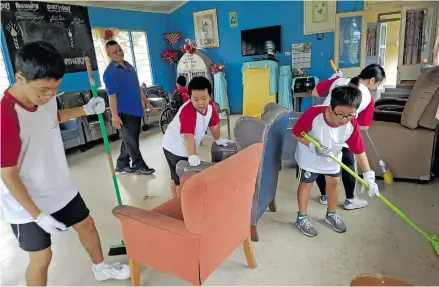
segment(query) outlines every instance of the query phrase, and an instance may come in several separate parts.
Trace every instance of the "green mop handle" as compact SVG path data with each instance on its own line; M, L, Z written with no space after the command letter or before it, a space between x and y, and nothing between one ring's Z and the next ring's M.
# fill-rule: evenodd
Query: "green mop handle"
M433 244L433 239L423 230L418 226L407 216L400 210L390 202L383 196L379 194L378 198L382 201L405 221L422 235L429 241ZM336 158L331 153L330 158L335 162L362 184L368 189L369 187L368 183L365 181L353 171L348 167ZM307 140L313 144L320 149L321 145L306 133L302 131L301 135Z
M105 148L107 154L114 187L116 194L118 205L122 205L121 197L117 179L114 168L108 137L104 120L102 114L98 114L98 117ZM85 59L88 75L92 93L93 97L98 97L98 95L94 79L92 72L91 62L89 57L85 57Z

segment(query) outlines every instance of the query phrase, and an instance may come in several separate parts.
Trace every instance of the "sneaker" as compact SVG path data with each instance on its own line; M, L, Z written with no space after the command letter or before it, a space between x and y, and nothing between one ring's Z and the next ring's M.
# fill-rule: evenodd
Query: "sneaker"
M301 232L305 235L310 237L314 237L318 235L318 232L311 222L307 216L305 217L299 218L299 216L297 216L296 223L296 225Z
M130 273L130 269L128 265L119 263L120 262L115 262L117 263L105 263L105 267L98 271L97 271L95 267L92 267L93 272L96 280L99 281L104 281L109 279L124 280L130 278L131 274Z
M342 233L346 232L347 228L345 224L341 219L339 215L335 213L331 214L326 213L328 214L326 214L325 222L332 226L333 229L337 232Z
M327 199L326 195L321 195L319 199L320 204L325 205L327 205Z
M131 168L132 167L126 166L122 168L118 167L116 167L115 172L119 174L125 174L132 173L135 171Z
M156 169L150 168L147 166L142 166L137 168L133 171L138 175L150 175L154 173Z
M354 199L346 199L344 203L344 209L349 210L358 209L366 207L368 205L368 201L355 196Z

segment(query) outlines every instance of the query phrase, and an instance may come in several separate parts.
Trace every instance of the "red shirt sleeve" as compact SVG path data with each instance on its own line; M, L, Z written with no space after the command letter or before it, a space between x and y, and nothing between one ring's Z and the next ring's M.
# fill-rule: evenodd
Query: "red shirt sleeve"
M210 119L209 126L210 127L218 125L220 122L219 116L216 110L214 103L211 101L210 100L209 104L212 108L212 115Z
M312 129L312 125L315 118L317 116L325 111L327 107L325 106L314 106L309 108L303 113L294 126L292 130L293 135L300 138L304 137L300 134L303 132L309 133Z
M6 95L5 95L1 101L0 106L0 120L1 124L0 128L1 144L1 168L12 167L17 166L20 154L21 148L20 130L19 125L18 117L14 108L15 102Z
M326 97L329 93L331 85L338 79L341 77L338 77L324 81L318 83L316 87L319 97Z
M195 133L197 117L197 112L191 103L187 103L182 109L179 116L180 124L180 133L183 134L190 134L194 135Z
M350 123L353 125L353 131L351 135L346 142L347 146L348 144L348 149L354 154L360 154L364 152L365 152L365 150L360 129L358 124L357 119L352 119Z
M374 111L375 107L373 98L371 96L371 100L369 104L358 116L358 123L360 126L364 126L367 127L371 126L373 121Z

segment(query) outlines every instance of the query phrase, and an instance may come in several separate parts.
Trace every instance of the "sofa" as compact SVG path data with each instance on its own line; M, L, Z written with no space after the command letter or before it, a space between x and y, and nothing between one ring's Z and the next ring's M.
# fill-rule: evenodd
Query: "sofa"
M439 67L434 67L423 71L415 83L408 98L401 101L401 99L392 99L395 103L399 101L402 107L398 110L381 108L383 101L377 101L373 124L368 131L380 155L395 178L400 179L413 180L427 182L431 180L432 176L439 173L438 169L439 161L438 121L435 117L439 104ZM377 157L365 135L363 135L366 151L372 169L376 171L377 176L382 176ZM389 98L382 100L389 101Z
M86 142L82 123L83 119L82 117L80 118L76 118L60 124L60 130L65 150L77 147L79 147L82 153L86 150L85 147ZM75 93L62 93L57 96L57 104L59 110L66 109L81 107L84 105L84 101L83 97L81 93L73 92Z
M82 123L87 144L88 143L102 138L102 134L100 124L97 115L91 115L83 117ZM109 137L116 135L118 135L118 130L112 127L111 118L112 120L111 110L109 104L109 99L105 88L97 88L98 96L103 98L105 102L106 108L105 112L102 115L104 119L107 135ZM87 102L93 97L92 92L88 90L83 92L84 101Z
M142 264L155 269L175 276L189 282L194 286L200 285L242 244L248 265L252 269L256 268L256 263L249 238L250 234L249 223L255 184L262 153L262 144L254 144L235 155L199 173L186 173L183 177L181 183L181 198L175 198L151 210L130 206L119 206L113 209L113 214L120 220L131 271L131 282L133 286L144 286L147 282L140 283L139 265ZM241 269L240 264L231 264L224 268ZM235 175L242 172L240 176Z

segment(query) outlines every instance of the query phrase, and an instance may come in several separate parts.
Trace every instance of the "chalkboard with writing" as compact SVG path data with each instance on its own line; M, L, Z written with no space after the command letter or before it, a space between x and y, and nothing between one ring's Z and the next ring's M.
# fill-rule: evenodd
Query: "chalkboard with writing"
M68 73L86 71L85 56L90 58L93 70L97 70L97 65L96 58L87 9L86 7L33 1L5 1L1 0L1 22L14 72L16 72L15 65L15 58L20 48L26 43L41 40L47 41L56 47L63 56Z

